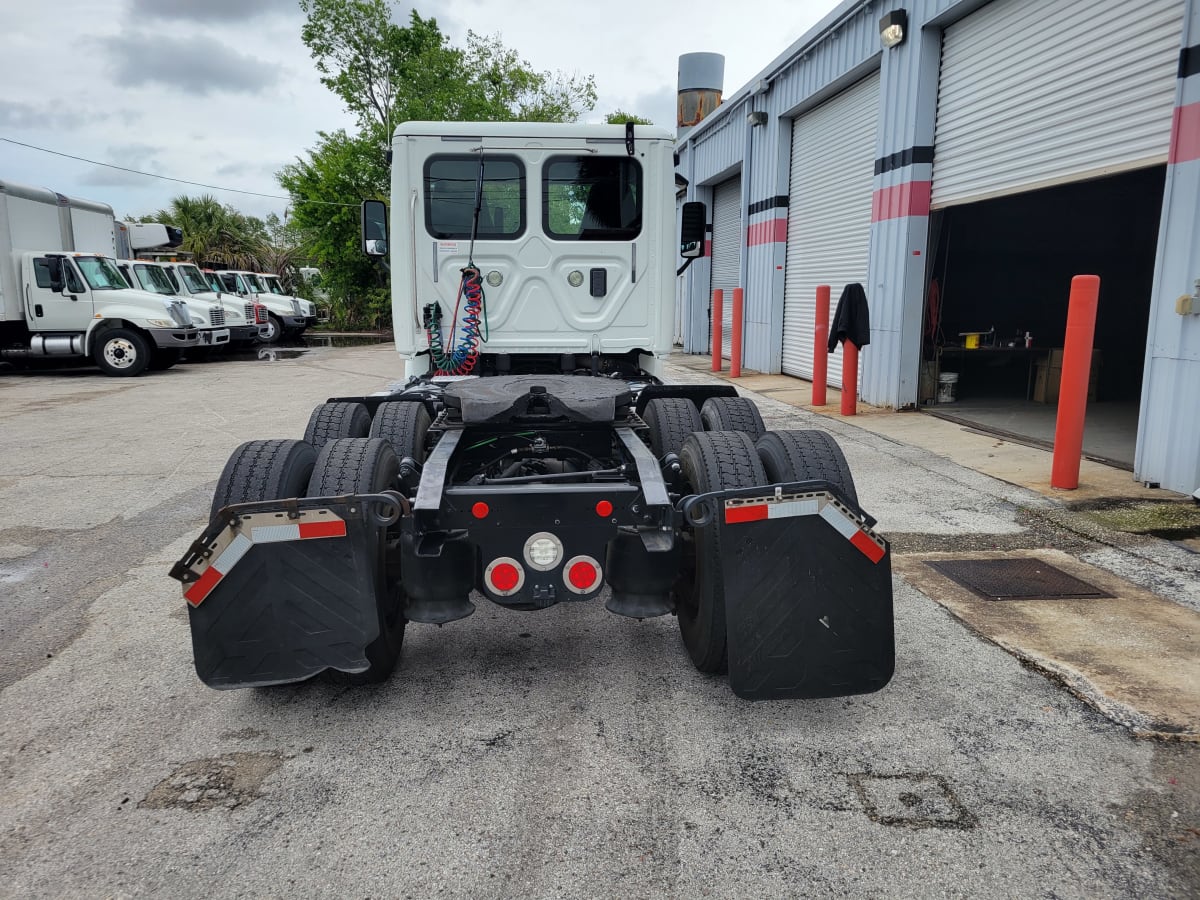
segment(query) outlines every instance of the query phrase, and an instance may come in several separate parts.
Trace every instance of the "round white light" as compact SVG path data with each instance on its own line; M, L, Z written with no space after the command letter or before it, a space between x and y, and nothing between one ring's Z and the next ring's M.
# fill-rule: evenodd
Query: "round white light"
M536 570L545 571L552 569L556 566L562 557L563 548L560 540L554 535L547 532L540 532L533 535L526 541L524 549L524 556L529 565Z
M491 287L496 287L500 286L503 280L502 274L497 270L492 270L487 273L486 280Z
M572 270L567 277L568 283L573 287L579 287L583 284L584 278L583 273L578 270Z

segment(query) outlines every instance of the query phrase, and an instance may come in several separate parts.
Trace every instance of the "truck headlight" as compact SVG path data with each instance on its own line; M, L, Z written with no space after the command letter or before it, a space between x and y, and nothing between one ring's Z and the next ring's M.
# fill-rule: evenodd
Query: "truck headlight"
M147 319L146 321L150 326L162 328L168 328L177 327L176 323L168 319Z
M203 318L192 314L191 318L192 324L198 326L204 326L207 324Z

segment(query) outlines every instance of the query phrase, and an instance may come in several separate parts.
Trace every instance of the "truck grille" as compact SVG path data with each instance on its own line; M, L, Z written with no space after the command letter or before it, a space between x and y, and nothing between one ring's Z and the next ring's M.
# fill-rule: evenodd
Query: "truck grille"
M225 325L225 310L219 306L213 306L210 312L210 321L212 325L217 327Z
M255 303L247 303L244 307L245 316L247 323L253 323L256 321L255 314Z
M300 301L294 298L293 298L291 302L295 315L299 316L304 314L301 309Z

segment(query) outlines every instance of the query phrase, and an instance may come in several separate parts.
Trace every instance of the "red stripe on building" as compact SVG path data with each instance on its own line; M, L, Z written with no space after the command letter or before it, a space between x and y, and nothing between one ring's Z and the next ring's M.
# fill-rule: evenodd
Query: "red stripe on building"
M785 243L787 239L787 217L778 217L750 225L747 230L747 246L769 243Z
M302 539L345 536L347 532L345 522L341 520L332 520L330 521L319 521L308 523L300 523L299 528L299 537Z
M199 605L207 596L224 575L211 566L210 566L199 579L184 592L185 599L194 607Z
M874 563L878 563L884 556L884 549L868 537L863 531L859 530L851 537L850 542Z
M931 193L931 181L913 181L874 191L872 199L872 221L876 222L898 217L915 216L926 216L930 213Z
M1177 164L1200 159L1200 102L1174 108L1170 147L1168 160L1169 164Z
M756 521L767 520L769 515L767 504L751 505L727 507L725 511L725 524L732 524Z
M712 254L712 240L707 238L705 242L704 253L705 257L711 258Z

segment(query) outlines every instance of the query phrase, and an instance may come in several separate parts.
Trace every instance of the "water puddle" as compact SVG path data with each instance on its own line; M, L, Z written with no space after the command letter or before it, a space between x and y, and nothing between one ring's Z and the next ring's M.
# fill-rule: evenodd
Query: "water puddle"
M296 359L322 349L376 345L389 342L390 338L380 334L309 333L296 340L286 340L273 344L260 344L249 347L229 348L220 354L219 359L243 361L257 361L271 362Z

